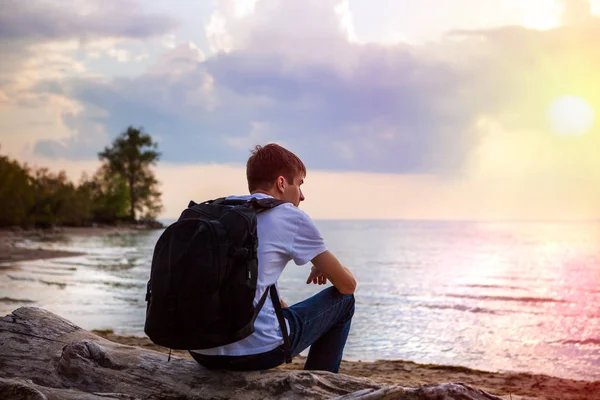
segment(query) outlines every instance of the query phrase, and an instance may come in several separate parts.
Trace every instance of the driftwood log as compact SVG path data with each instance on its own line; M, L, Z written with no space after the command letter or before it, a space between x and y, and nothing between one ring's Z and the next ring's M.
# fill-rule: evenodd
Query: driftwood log
M367 379L323 372L272 370L259 372L231 372L206 370L192 360L173 356L168 363L165 354L150 350L114 343L85 330L58 316L40 308L23 307L0 319L0 399L231 399L363 399L432 399L491 400L499 398L459 383L449 383L420 388L380 385Z

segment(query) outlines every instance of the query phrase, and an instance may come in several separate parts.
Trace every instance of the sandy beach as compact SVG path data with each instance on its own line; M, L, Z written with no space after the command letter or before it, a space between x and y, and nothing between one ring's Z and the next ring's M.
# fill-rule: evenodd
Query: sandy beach
M518 396L526 398L554 400L591 400L600 399L600 381L596 382L579 381L559 378L549 376L520 373L496 373L476 370L463 367L418 364L413 362L400 360L382 360L375 362L357 362L343 361L341 366L340 373L360 377L365 377L380 383L400 385L408 387L419 387L441 383L460 382L476 387L498 396ZM169 350L154 344L147 338L115 335L112 331L92 331L100 336L118 343L151 349L168 354ZM302 369L305 359L302 355L294 358L291 364L278 367L280 369ZM191 358L187 352L174 350L171 354L182 357Z
M565 379L548 376L523 373L495 373L461 367L438 365L427 365L401 360L383 360L375 362L342 362L341 373L368 378L381 383L415 387L448 382L462 382L499 396L512 396L537 399L600 400L600 381L593 382ZM105 234L119 234L136 229L129 227L95 227L93 228L63 228L51 231L34 231L0 230L0 263L9 263L19 261L79 255L75 253L47 250L40 248L22 248L17 244L28 238L51 239L64 234L100 235ZM142 347L168 353L168 349L152 344L147 338L130 336L119 336L110 331L93 331L97 334L118 343ZM299 356L295 358L292 364L280 366L281 369L301 369L305 359ZM174 351L176 356L189 357L188 352Z

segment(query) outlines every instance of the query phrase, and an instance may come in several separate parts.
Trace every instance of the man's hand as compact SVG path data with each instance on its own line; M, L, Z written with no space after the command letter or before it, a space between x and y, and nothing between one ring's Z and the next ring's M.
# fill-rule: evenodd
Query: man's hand
M342 265L336 257L329 251L325 251L312 259L313 265L314 265L308 280L307 283L313 282L314 283L325 284L329 280L338 291L343 294L354 294L356 287L356 280L350 271ZM321 274L324 278L318 278Z
M282 308L287 308L288 306L283 299L280 298L280 303Z
M327 284L327 277L319 271L318 270L314 265L311 270L311 272L306 282L308 284L312 283L320 285L324 285Z

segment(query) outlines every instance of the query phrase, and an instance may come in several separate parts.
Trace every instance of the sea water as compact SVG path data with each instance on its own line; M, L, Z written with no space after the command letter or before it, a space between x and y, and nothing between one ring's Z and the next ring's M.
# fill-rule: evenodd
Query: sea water
M564 378L600 380L600 222L443 222L419 221L317 221L328 247L357 277L356 310L344 356L348 360L404 359L422 363L454 365L493 371L515 371L547 374ZM153 247L162 230L106 235L66 235L50 242L24 241L19 246L86 252L85 256L0 264L0 314L4 315L21 306L43 307L86 329L113 329L117 334L144 336L145 294ZM298 266L290 262L278 283L284 299L290 305L316 293L324 287L305 284L311 265Z

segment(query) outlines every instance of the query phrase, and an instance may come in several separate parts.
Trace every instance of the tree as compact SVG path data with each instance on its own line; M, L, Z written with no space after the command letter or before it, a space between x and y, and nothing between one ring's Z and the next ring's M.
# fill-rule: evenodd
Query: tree
M136 211L146 215L157 215L162 207L160 200L161 193L157 190L158 183L150 169L160 159L160 154L157 150L157 145L148 134L144 133L143 128L136 128L129 126L126 131L114 140L111 147L106 147L103 152L98 154L100 160L105 162L105 166L109 174L123 178L127 186L129 195L129 217L132 221L136 221Z
M25 225L29 222L30 214L30 209L34 201L34 191L29 170L26 166L21 166L17 161L5 156L0 156L0 226Z
M0 226L45 227L60 225L80 226L90 222L92 216L89 198L71 183L68 179L65 172L53 173L46 168L31 169L26 165L22 165L6 156L0 156Z
M102 166L95 173L91 180L84 176L81 180L78 190L82 196L88 199L91 203L91 208L92 218L94 222L108 223L111 224L127 218L129 207L129 199L128 188L124 178L118 175L113 175L109 174L106 166Z
M69 181L64 170L57 173L52 173L46 168L40 168L35 170L32 179L32 185L34 193L34 203L30 210L31 217L36 226L49 227L57 225L80 226L89 222L91 218L91 204L81 194L72 182Z

